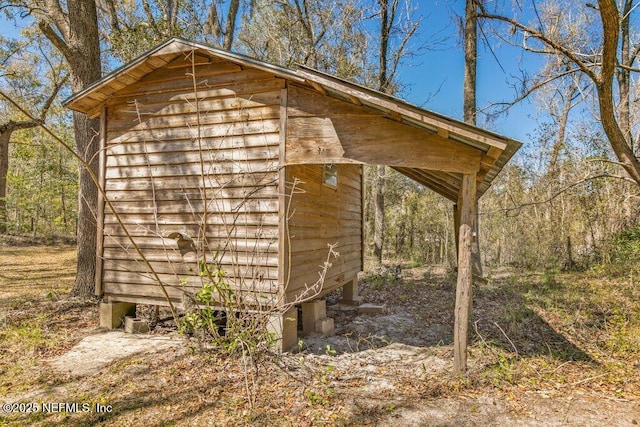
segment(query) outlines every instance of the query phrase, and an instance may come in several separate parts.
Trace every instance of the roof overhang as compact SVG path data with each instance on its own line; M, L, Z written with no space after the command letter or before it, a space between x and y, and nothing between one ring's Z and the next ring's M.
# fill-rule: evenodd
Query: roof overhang
M421 108L384 93L373 90L300 65L297 74L305 79L307 83L323 94L368 107L381 112L389 118L397 121L472 147L482 152L481 163L477 178L477 196L479 197L487 191L493 180L522 144L517 141ZM455 202L461 186L462 174L415 168L397 167L389 165L405 175Z
M472 147L480 152L480 163L477 175L477 198L485 193L499 172L520 147L521 143L511 139L421 108L394 97L301 65L295 71L238 54L178 38L172 38L107 75L65 101L65 106L96 118L100 113L102 105L117 91L139 80L149 73L164 66L182 55L199 54L228 61L244 67L256 68L296 83L307 86L324 95L380 112L388 118L449 140ZM439 171L388 164L401 173L454 202L458 199L462 181L462 173Z

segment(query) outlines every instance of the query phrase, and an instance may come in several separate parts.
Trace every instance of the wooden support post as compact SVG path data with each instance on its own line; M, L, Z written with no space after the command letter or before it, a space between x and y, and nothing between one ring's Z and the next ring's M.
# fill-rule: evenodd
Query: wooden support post
M290 243L289 237L288 218L290 214L288 210L290 199L293 195L293 188L289 194L287 187L287 168L285 167L287 119L288 88L281 89L280 108L280 124L279 147L279 160L280 168L278 174L278 214L279 218L278 223L278 280L279 284L278 289L280 301L285 301L290 279L291 267L289 263Z
M481 256L479 240L479 218L477 204L476 202L475 214L474 217L472 233L472 256L473 274L476 276L481 277L483 276L483 272Z
M460 218L459 229L458 264L455 310L454 339L454 373L459 374L465 373L467 368L467 352L468 328L471 308L472 294L472 235L475 212L477 207L476 188L476 174L464 174L458 201L458 209Z
M454 232L455 248L455 252L456 256L455 260L456 264L456 271L457 271L459 251L459 240L460 218L460 211L458 208L458 204L454 204L453 207Z
M102 280L104 247L104 213L105 201L102 191L98 191L97 208L97 212L96 219L97 223L96 250L96 264L94 280L94 292L96 296L102 296L103 292ZM106 126L106 122L107 108L103 106L101 112L100 119L99 152L98 156L99 162L99 185L105 188L106 176L106 135L107 131Z

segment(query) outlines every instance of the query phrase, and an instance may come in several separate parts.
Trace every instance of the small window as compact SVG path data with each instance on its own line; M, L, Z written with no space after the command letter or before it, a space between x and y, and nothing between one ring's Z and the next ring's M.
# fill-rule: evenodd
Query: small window
M324 184L334 189L338 188L337 187L338 179L338 170L337 165L333 164L325 164L323 167L323 184Z

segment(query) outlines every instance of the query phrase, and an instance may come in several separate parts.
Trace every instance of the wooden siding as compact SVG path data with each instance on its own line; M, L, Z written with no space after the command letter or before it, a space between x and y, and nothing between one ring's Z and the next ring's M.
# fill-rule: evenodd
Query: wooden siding
M288 107L286 164L315 163L345 163L376 164L454 172L475 172L480 168L481 151L438 134L433 133L399 122L394 118L368 108L335 99L295 85L290 85Z
M292 197L288 225L290 240L290 256L291 264L290 279L287 289L287 299L291 301L308 285L314 284L318 279L322 266L327 259L330 244L335 244L335 251L339 253L339 257L332 259L323 286L322 294L325 294L354 278L362 269L362 200L361 195L362 165L338 165L338 184L336 190L322 183L322 165L287 165L287 182L291 185L295 180L299 181Z
M180 248L172 233L181 233L192 238L198 248L204 248L208 262L219 261L236 288L254 294L255 300L264 301L274 298L278 291L278 179L280 124L280 94L285 82L264 71L243 68L230 62L197 56L195 64L181 55L164 67L150 72L145 77L113 94L107 102L107 138L105 181L106 195L128 233L139 247L152 268L146 264L136 250L112 211L105 207L102 286L107 300L155 304L166 304L153 272L166 284L168 293L174 302L181 303L184 291L193 292L202 286L198 263L202 256Z

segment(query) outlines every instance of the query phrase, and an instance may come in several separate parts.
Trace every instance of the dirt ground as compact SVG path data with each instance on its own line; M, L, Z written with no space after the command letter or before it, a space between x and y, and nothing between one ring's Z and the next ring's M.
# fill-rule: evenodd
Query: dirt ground
M384 313L359 315L356 308L338 304L339 294L328 296L328 315L335 319L337 333L329 338L316 334L302 336L303 351L268 357L257 362L194 350L193 343L171 331L171 322L160 325L149 334L134 336L97 329L97 303L68 299L63 295L72 283L73 255L72 248L0 248L0 404L10 403L9 412L0 412L0 425L297 425L364 425L389 426L508 425L563 426L638 425L640 421L640 351L637 318L640 313L640 293L637 284L559 274L553 276L518 272L491 272L489 282L476 284L472 339L469 350L469 375L463 378L452 375L452 336L454 288L451 276L442 268L405 268L401 280L383 270L362 277L361 292L366 302L386 305Z

